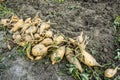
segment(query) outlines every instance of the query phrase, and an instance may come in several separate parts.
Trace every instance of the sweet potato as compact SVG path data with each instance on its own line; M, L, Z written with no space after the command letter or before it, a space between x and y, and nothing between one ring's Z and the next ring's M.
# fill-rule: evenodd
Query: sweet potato
M52 65L53 64L60 62L63 58L65 53L65 46L63 46L59 47L56 51L55 50L51 56Z
M84 71L83 70L79 61L75 56L72 50L68 47L66 49L66 53L65 54L66 58L68 61L70 63L76 66L76 69L77 67L80 72Z

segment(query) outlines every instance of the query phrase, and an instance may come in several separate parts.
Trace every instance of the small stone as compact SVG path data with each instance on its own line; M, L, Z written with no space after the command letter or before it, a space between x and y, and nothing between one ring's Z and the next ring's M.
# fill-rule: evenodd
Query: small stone
M108 49L106 48L104 48L104 52L108 52Z
M97 37L99 36L100 32L97 28L95 31L94 29L94 36Z

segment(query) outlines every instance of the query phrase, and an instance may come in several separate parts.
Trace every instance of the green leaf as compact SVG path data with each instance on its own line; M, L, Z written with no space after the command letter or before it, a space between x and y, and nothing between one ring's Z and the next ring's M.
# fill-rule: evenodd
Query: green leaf
M76 69L72 71L74 72L72 73L73 77L77 80L81 80L79 71Z
M25 52L30 52L31 48L31 44L29 42L25 49L27 51Z
M98 73L94 72L93 71L93 75L96 80L101 80L100 75Z
M117 41L120 42L120 35L118 38L117 36Z
M117 16L114 21L114 25L117 27L120 27L120 16Z
M81 73L83 74L80 74L82 80L89 80L89 74L85 73Z
M118 76L113 79L115 80L120 80L120 75L118 75Z
M116 59L120 60L120 52L117 52L117 55L113 58Z
M58 61L56 62L60 61L61 58L59 57L55 57L55 61Z
M3 17L7 15L13 15L14 14L11 9L7 8L6 5L1 3L0 6L0 17Z

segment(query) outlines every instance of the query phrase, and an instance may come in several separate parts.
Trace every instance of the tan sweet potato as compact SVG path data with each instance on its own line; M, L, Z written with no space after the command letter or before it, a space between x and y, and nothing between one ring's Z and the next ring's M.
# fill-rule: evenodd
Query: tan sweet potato
M70 63L76 66L76 69L77 67L80 72L84 71L83 70L79 61L75 56L72 50L68 47L66 49L66 53L65 54L66 58L68 61Z
M63 46L59 47L56 51L55 50L51 56L52 65L53 64L60 62L63 58L65 53L65 46Z

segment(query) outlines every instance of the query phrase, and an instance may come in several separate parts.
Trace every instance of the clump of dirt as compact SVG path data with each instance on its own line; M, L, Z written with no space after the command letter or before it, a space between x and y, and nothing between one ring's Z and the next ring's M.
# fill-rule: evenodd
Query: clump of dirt
M54 32L59 33L57 34L62 33L66 36L71 37L76 37L82 30L86 34L91 37L88 47L89 45L88 50L92 53L99 63L104 64L113 63L118 66L119 62L119 61L113 59L116 54L115 53L116 48L115 45L115 38L116 32L113 26L113 22L116 16L120 15L120 9L119 0L102 0L81 0L83 1L75 0L68 0L70 1L64 0L66 1L62 3L58 3L54 1L44 0L35 0L37 1L31 0L8 0L4 3L8 6L6 7L13 9L15 13L21 17L22 18L33 17L38 13L41 18L46 20L52 20L50 21L58 24L53 26ZM19 80L17 79L26 80L26 79L31 80L74 80L71 76L64 74L61 77L58 73L58 70L65 67L66 62L64 59L60 64L54 65L54 66L50 64L49 60L47 61L43 59L43 60L36 62L32 62L26 59L21 59L21 57L17 56L16 55L15 59L5 59L4 62L6 64L10 64L10 68L2 73L0 72L1 75L8 75L6 76L0 76L0 78L2 78L6 80ZM0 31L0 36L2 36L0 39L0 43L4 44L1 48L0 51L0 55L7 57L14 53L15 54L16 54L15 50L7 51L9 52L4 52L5 46L5 43L3 43L4 39L3 31Z

